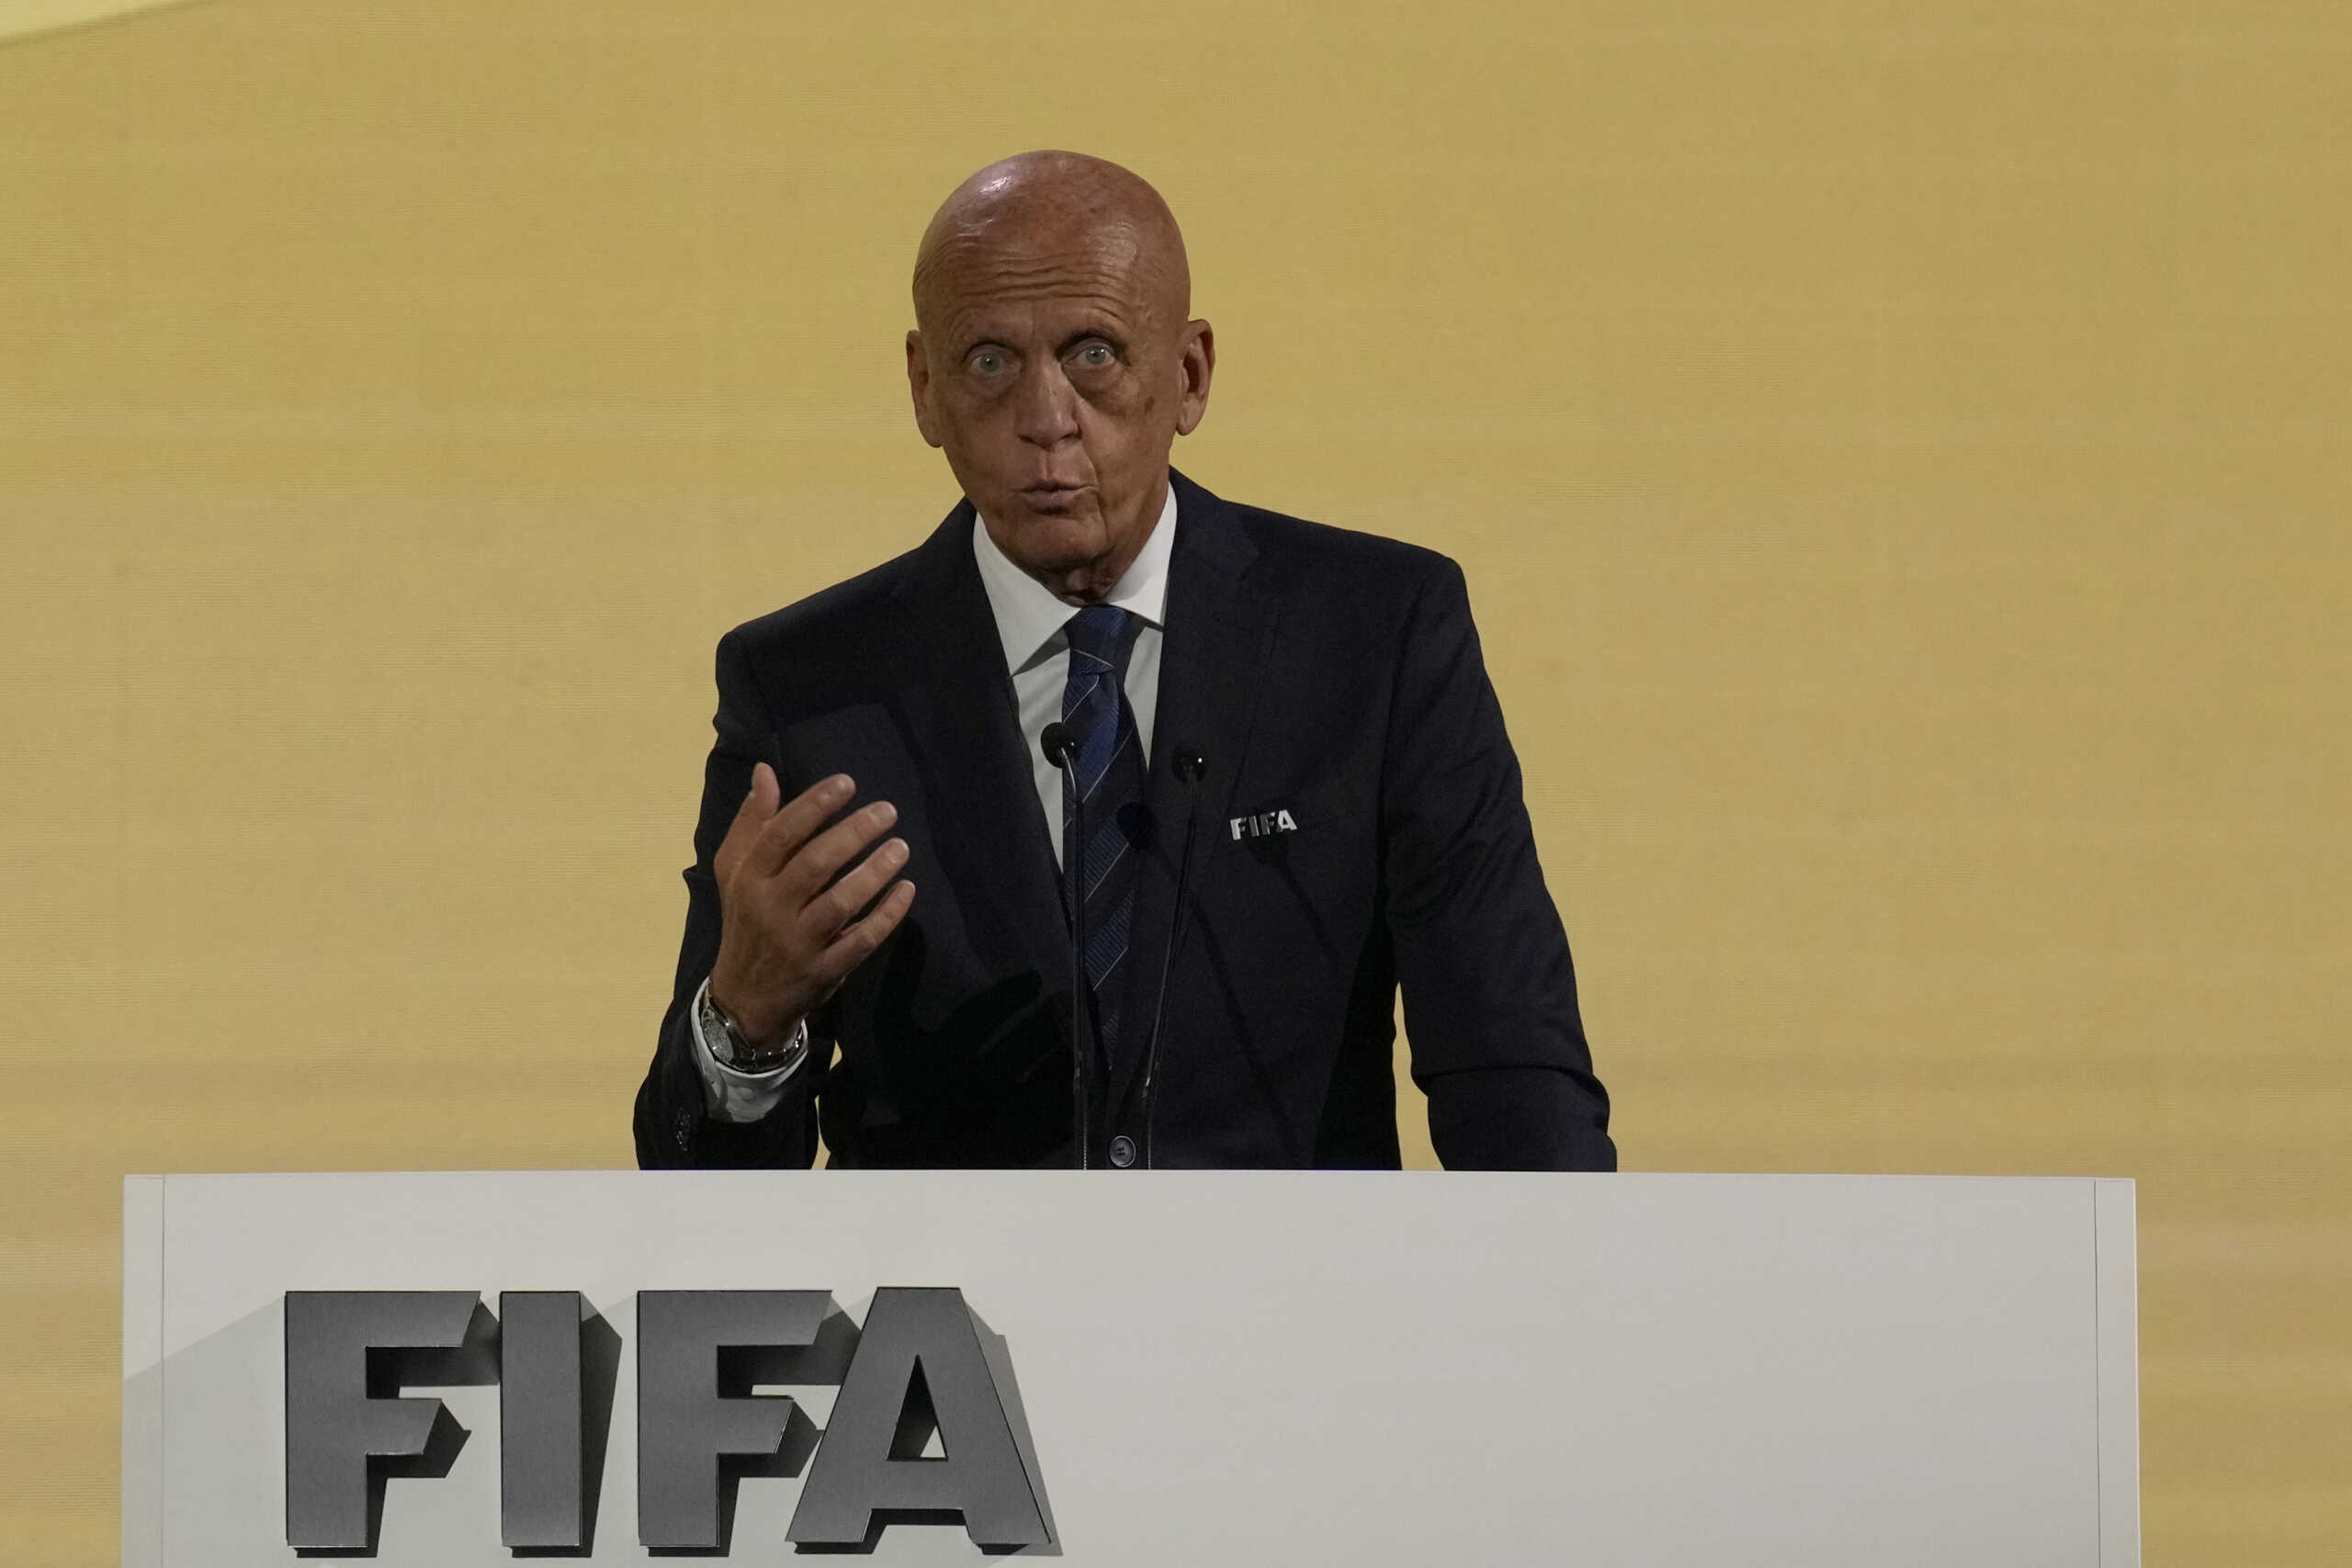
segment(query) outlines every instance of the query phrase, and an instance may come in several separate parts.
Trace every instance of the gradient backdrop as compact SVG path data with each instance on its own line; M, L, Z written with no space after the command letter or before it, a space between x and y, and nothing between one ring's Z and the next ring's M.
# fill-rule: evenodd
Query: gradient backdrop
M1582 0L1530 5L800 5L746 0L208 0L0 43L0 1564L100 1564L115 1554L119 1179L124 1171L628 1164L629 1103L668 991L720 632L918 541L955 498L906 412L899 347L912 243L937 198L978 164L1036 144L1097 151L1157 181L1183 221L1223 357L1210 418L1178 461L1227 495L1436 546L1465 564L1631 1168L2104 1174L2141 1181L2148 1562L2236 1568L2352 1562L2352 8L2338 1ZM28 28L104 9L56 0L0 10Z

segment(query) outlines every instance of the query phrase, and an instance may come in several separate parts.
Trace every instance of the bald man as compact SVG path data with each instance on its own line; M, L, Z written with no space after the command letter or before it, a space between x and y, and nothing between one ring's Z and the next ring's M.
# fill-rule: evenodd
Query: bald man
M728 633L717 649L718 703L673 997L635 1109L636 1148L644 1167L809 1166L822 1137L834 1166L1397 1167L1393 1057L1397 988L1438 1155L1453 1168L1613 1169L1606 1094L1591 1070L1563 926L1544 886L1510 748L1454 563L1426 549L1225 502L1170 468L1171 445L1203 420L1216 357L1210 323L1191 317L1189 265L1174 217L1144 180L1102 159L1043 151L985 167L947 197L920 242L905 360L917 429L945 457L964 497L925 543L869 572Z

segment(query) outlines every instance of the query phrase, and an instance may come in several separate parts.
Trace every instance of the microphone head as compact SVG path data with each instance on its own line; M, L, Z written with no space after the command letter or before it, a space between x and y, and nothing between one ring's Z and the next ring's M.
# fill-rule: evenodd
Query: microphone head
M1182 782L1196 783L1206 774L1207 761L1204 751L1193 747L1180 747L1174 750L1172 764L1175 776Z
M1057 720L1046 726L1040 733L1040 744L1045 758L1057 769L1068 769L1073 762L1078 748L1077 739L1067 724Z

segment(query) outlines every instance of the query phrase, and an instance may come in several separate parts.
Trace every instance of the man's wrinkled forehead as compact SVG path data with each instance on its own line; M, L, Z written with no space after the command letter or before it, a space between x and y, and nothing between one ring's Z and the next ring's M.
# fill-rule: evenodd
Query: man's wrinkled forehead
M1063 315L1073 310L1105 312L1135 324L1157 315L1158 295L1166 291L1139 235L1130 224L1114 222L1057 234L980 231L955 236L941 244L929 276L920 282L917 293L918 315L932 318L934 328L951 331L974 314L1036 314L1040 305Z
M919 323L956 336L974 316L1035 315L1039 307L1104 312L1135 326L1161 315L1168 288L1165 262L1151 254L1149 236L1119 214L1074 220L1068 214L1054 214L1048 222L1021 222L1014 216L959 225L938 238L914 279Z

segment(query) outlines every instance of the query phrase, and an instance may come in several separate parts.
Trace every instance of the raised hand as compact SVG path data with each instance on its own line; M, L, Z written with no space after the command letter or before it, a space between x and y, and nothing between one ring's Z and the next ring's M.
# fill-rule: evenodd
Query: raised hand
M910 855L905 840L894 837L865 852L898 817L889 801L873 802L820 832L822 823L854 798L854 784L846 774L825 778L779 807L780 784L764 761L755 764L751 789L716 854L714 867L721 901L721 942L710 981L710 995L739 1024L754 1045L765 1045L788 1032L828 998L854 968L875 951L899 924L914 899L914 885L896 878Z

